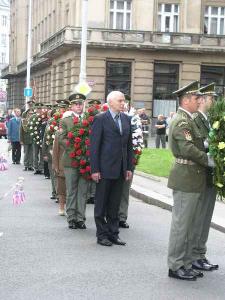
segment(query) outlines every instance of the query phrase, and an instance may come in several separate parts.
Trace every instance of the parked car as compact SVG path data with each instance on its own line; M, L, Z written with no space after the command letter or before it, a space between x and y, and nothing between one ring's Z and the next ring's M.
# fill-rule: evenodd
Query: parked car
M5 119L4 117L0 117L0 138L3 137L7 138L7 134L6 130Z

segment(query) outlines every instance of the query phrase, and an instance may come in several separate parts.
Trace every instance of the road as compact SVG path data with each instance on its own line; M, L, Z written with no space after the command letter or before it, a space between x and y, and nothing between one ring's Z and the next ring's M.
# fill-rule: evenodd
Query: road
M204 274L204 278L199 279L195 282L184 282L168 278L166 260L168 239L171 217L171 213L158 207L150 206L132 197L129 214L130 229L123 229L120 234L121 238L127 242L127 246L102 247L96 244L92 205L87 205L87 230L68 230L65 218L57 215L57 205L50 198L50 182L41 176L22 171L22 165L10 165L9 171L0 172L0 197L2 197L16 181L19 176L25 176L25 183L26 203L16 207L12 205L12 196L10 195L0 200L0 259L0 300L49 300L110 299L148 300L155 299L205 299L225 299L225 234L211 230L208 246L208 254L212 262L219 263L220 270ZM0 140L0 152L6 149L6 141Z

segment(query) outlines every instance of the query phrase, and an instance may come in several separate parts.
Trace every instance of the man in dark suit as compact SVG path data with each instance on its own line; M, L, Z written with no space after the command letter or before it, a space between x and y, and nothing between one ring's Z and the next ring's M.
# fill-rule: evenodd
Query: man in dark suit
M96 183L95 206L94 213L97 230L97 243L104 246L112 246L112 244L125 245L126 243L119 239L119 209L123 184L124 180L131 180L132 176L132 153L132 140L130 118L120 111L123 111L125 100L124 94L118 91L112 91L107 98L107 102L109 106L109 110L96 116L92 125L91 138L90 155L92 178Z
M16 117L11 118L8 124L8 141L11 143L12 147L12 158L13 164L20 164L21 154L21 147L19 134L21 121L21 110L17 108L14 110L15 116Z

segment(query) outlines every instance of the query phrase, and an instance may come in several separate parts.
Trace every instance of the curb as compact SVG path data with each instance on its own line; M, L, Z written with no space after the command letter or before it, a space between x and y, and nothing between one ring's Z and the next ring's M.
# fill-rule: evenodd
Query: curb
M130 195L136 198L141 200L146 203L150 205L153 205L163 209L165 209L169 211L172 211L172 205L171 205L160 200L155 198L151 197L139 192L136 190L132 188L130 190ZM220 232L225 233L225 227L222 226L215 222L211 222L211 228L212 228ZM140 176L142 175L138 174L136 175L140 175Z

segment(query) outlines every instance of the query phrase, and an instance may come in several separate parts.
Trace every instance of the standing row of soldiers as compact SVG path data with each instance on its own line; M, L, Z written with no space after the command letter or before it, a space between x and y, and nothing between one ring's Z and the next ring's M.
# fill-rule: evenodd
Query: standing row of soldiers
M34 174L42 174L44 169L44 164L47 163L50 175L52 187L52 194L51 198L59 202L59 215L66 215L69 229L73 229L77 228L82 229L86 229L85 220L86 203L93 203L95 192L95 182L84 178L77 167L73 164L73 160L70 155L71 151L67 144L68 134L73 127L74 117L78 118L80 123L83 120L85 111L90 107L97 106L101 109L100 101L93 100L86 103L86 98L83 94L74 93L66 100L59 100L53 109L49 104L35 103L32 101L28 101L28 109L22 114L22 123L20 133L21 141L24 147L24 171L34 170ZM120 227L129 228L127 221L126 223L128 211L130 183L126 183L123 189L123 193L119 215L120 217ZM63 210L66 203L66 211ZM40 139L34 138L38 135ZM128 96L127 101L131 101ZM105 111L105 104L103 107Z

